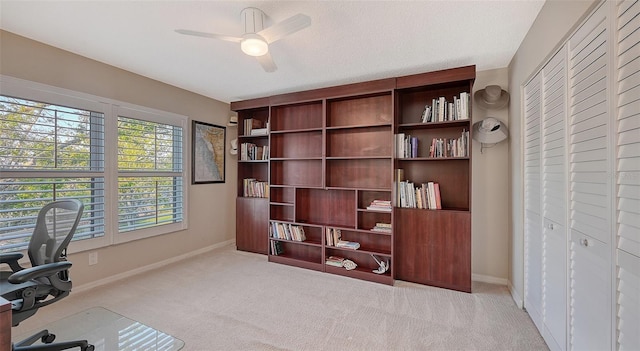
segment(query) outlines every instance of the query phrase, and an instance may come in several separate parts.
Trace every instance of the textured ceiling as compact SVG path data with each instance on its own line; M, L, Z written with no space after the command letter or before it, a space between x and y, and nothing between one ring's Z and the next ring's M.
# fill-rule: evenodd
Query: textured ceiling
M309 89L475 64L479 71L507 66L543 5L544 0L457 1L137 1L12 1L0 0L0 28L86 57L225 102ZM238 36L243 34L240 11L248 6L259 7L267 16L266 27L298 13L307 14L311 19L311 26L270 45L270 52L278 68L276 72L266 74L254 58L244 55L236 43L177 34L173 30L180 28Z

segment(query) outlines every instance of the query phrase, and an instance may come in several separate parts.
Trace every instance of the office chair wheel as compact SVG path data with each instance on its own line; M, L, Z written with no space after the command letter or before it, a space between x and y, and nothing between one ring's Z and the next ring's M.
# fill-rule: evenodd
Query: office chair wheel
M49 334L42 336L41 341L45 344L49 344L53 342L55 340L56 336L55 334L49 333Z

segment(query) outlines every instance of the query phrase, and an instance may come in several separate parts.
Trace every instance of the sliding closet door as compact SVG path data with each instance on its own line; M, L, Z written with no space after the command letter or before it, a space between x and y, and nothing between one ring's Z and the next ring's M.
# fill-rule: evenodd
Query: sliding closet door
M541 148L540 137L541 105L540 74L528 83L524 89L525 118L524 129L524 197L525 209L524 220L525 252L525 308L540 331L543 327L542 312L542 243L541 212L541 171L540 156Z
M543 231L542 263L543 267L543 317L544 329L541 333L551 350L566 350L567 296L567 251L568 239L566 227L567 199L566 176L566 127L566 48L562 48L542 69L542 195Z
M608 16L609 6L601 7L587 20L569 40L569 121L570 235L570 348L577 350L611 350L612 311L611 242L612 235L611 216L611 194L612 162L610 152L610 124L612 120L608 102L611 83L608 78L611 62L609 53L610 35Z
M640 57L640 1L622 1L617 5L617 63L618 67L617 92L617 131L618 135L617 144L617 262L618 268L617 293L618 301L617 316L618 320L617 331L617 342L620 350L640 350Z

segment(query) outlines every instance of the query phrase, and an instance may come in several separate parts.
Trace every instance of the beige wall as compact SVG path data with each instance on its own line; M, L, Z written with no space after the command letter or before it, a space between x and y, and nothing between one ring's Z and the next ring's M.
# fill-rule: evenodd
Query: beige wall
M90 94L187 116L191 119L219 125L226 125L230 113L228 104L190 92L49 46L0 30L0 74ZM188 185L188 230L103 248L98 250L98 265L88 266L88 252L71 253L70 260L74 263L72 272L75 286L94 283L111 276L163 261L224 242L235 238L235 216L236 162L227 152L226 165L226 183ZM236 136L237 128L227 128L227 143Z
M521 88L524 83L593 4L595 0L579 1L548 0L507 69L478 71L474 91L491 84L498 84L511 93L511 102L508 110L494 111L474 110L474 122L492 115L505 122L510 130L509 142L499 144L481 154L479 143L473 141L473 169L472 220L473 232L472 255L472 271L477 279L500 282L506 280L510 282L515 300L522 299L523 289L523 260L521 134ZM6 32L0 30L0 74L11 76L184 115L196 120L225 126L229 113L228 104L205 97ZM81 285L105 279L113 275L149 265L232 239L235 233L235 195L236 163L227 155L225 184L189 185L189 230L100 249L98 265L88 266L88 252L72 254L74 282ZM227 127L227 141L235 137L236 129Z
M479 280L497 283L506 284L508 276L508 248L509 236L508 226L509 200L508 175L509 150L507 141L496 144L492 147L486 148L481 154L481 144L476 141L472 141L472 271L474 280ZM508 72L506 68L486 71L477 71L473 92L483 89L488 85L498 85L508 92ZM507 108L500 110L484 110L474 105L473 114L473 122L481 121L487 117L494 117L502 121L508 126L508 112Z
M511 182L510 187L511 194L510 199L510 245L509 280L513 297L521 306L524 294L524 250L523 217L522 124L522 90L525 83L558 48L581 20L598 1L592 0L575 0L571 1L561 0L547 0L512 60L509 66L509 83L511 95L511 102L509 106L510 150L509 178Z

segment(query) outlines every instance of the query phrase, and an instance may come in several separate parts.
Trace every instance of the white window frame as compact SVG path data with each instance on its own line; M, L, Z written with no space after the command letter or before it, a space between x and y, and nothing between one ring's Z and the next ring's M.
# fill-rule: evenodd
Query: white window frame
M189 176L188 171L190 167L188 156L190 142L188 125L189 118L185 116L155 109L136 105L66 89L7 76L0 75L0 94L26 99L99 112L104 114L105 140L104 170L105 188L105 236L71 242L69 246L69 252L80 252L128 242L188 229L188 192ZM183 165L182 170L183 218L181 222L118 233L118 179L117 150L118 146L117 121L119 113L123 116L141 119L153 122L169 124L183 128L183 141L182 155ZM22 174L30 172L19 170Z

